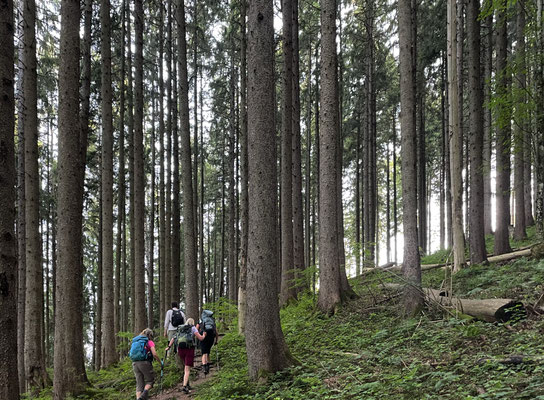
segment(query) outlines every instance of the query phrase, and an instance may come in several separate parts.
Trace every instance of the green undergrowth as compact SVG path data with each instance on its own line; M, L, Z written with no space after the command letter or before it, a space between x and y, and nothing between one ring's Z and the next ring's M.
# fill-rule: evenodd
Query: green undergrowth
M281 310L282 328L291 353L299 364L268 376L266 380L256 383L249 380L244 338L237 333L236 308L227 301L208 306L216 311L221 332L227 332L211 353L215 374L194 390L194 398L210 400L237 399L451 399L544 399L544 318L531 312L527 319L513 323L485 323L429 304L418 318L402 318L401 294L384 287L384 283L403 283L402 278L385 270L354 279L351 283L359 297L344 304L335 315L328 317L317 311L315 297L309 293L296 302ZM528 305L534 305L544 292L544 261L522 258L509 263L469 267L452 276L440 269L423 272L423 286L437 288L451 288L457 296L478 299L501 297L521 300ZM81 399L133 399L134 379L130 363L126 360L111 368L88 374L93 386ZM176 385L182 376L172 360L167 363L163 388ZM531 356L532 361L514 365L498 362L512 355ZM157 342L160 353L166 343L162 338ZM50 391L40 398L50 399Z
M243 338L235 333L228 333L219 345L221 368L219 374L198 390L197 399L482 399L544 399L544 365L543 360L519 365L505 365L494 361L514 354L538 357L544 355L544 321L534 316L515 324L492 324L453 316L440 310L427 309L420 318L406 319L399 316L400 303L375 283L369 283L365 289L363 284L358 285L359 299L349 302L333 317L326 317L316 311L313 297L309 295L281 311L282 327L291 352L300 363L270 377L265 384L252 384L247 377L247 362ZM512 270L495 270L493 276L500 289L523 292L523 285L516 289L510 275L522 269L530 276L542 275L543 263L531 262L524 266L522 260L511 266ZM467 279L467 283L487 280L490 273L482 267L460 279ZM542 286L536 282L522 296L531 297L530 291Z

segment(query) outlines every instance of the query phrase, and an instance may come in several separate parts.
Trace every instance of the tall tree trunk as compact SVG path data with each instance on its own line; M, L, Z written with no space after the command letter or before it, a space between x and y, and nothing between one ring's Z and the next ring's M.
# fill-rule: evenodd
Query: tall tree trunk
M240 260L240 277L238 297L238 330L240 334L245 334L245 321L247 309L247 262L248 240L248 211L249 207L248 198L248 132L247 109L247 61L246 57L247 45L246 23L247 7L247 0L242 0L240 8L241 41L240 58L240 81L241 85L240 92L241 97L240 102L240 110L241 116L240 129L240 149L241 179L240 209L241 219L241 237Z
M445 74L446 76L444 58L445 57L441 56L441 64L440 68L441 78L441 141L440 181L439 198L440 208L439 215L440 225L439 229L440 245L440 250L444 250L446 246L446 231L445 220L446 206L445 208L446 196L445 184L446 178L446 148L447 144L446 115L446 103L445 99L446 81Z
M155 166L156 162L155 123L156 108L155 93L155 87L153 82L151 95L152 109L151 136L150 140L151 152L151 166L150 179L151 183L150 198L150 207L151 207L149 219L149 258L147 272L147 284L148 288L147 305L147 326L153 330L154 324L154 273L155 251L155 205L156 201L155 188Z
M0 80L3 84L0 90L0 161L0 174L2 181L0 188L0 276L2 276L2 295L0 299L0 323L2 330L0 337L0 345L2 349L14 349L17 345L17 319L14 315L17 305L17 293L18 289L17 274L17 240L14 229L15 223L16 181L14 135L15 122L14 79L14 30L15 26L12 0L4 1L0 9L0 39L3 44L3 50L0 56ZM19 399L18 367L17 358L8 351L3 351L0 356L0 362L2 366L0 373L0 397L7 400L14 400Z
M280 199L281 209L281 280L280 305L284 305L297 296L294 289L293 238L293 172L292 168L293 150L293 38L292 28L293 18L293 5L291 0L282 0L282 18L283 22L282 35L283 60L282 81L282 113L281 158L281 195Z
M227 285L227 295L230 300L236 302L237 289L236 278L236 271L237 265L235 228L236 224L235 187L235 156L236 118L236 96L235 89L237 80L234 63L234 36L231 34L229 39L231 48L230 53L230 66L229 95L230 99L229 110L229 127L227 136L228 144L227 172L228 178L228 224L227 222L228 244Z
M460 120L461 110L459 110L459 83L457 45L457 13L455 0L448 0L448 73L449 95L449 126L450 138L449 142L450 154L451 191L452 201L452 226L454 265L453 271L457 272L465 265L463 221L462 198L462 136L460 128L461 121Z
M360 141L361 131L359 114L357 117L356 144L355 171L355 191L354 195L355 209L355 240L356 276L359 276L361 271L361 220L360 216L361 212L360 207L360 197L361 175L360 160L361 156L360 152L361 146Z
M122 260L123 250L123 241L125 214L125 197L126 193L125 182L125 88L125 78L126 74L125 61L125 45L126 31L125 20L126 0L123 0L121 7L122 33L120 46L121 58L120 85L119 124L119 162L118 203L117 228L116 253L115 279L114 294L114 328L116 348L118 348L120 341L117 334L121 329L121 318L122 314L120 305L121 301L121 269L125 267Z
M297 281L301 282L305 266L304 235L302 185L301 120L300 87L300 62L299 39L299 0L292 0L293 6L293 11L292 15L293 21L291 30L293 38L292 42L293 46L293 85L292 89L293 97L293 157L292 155L293 169L292 193L293 199L292 203L293 211L293 260ZM295 289L298 293L305 289L304 284L298 283Z
M166 202L165 195L165 153L164 136L165 132L164 119L164 97L165 93L164 82L164 68L159 68L159 133L160 149L159 188L159 285L160 307L160 315L164 316L168 308L168 304L170 300L167 295L166 270L166 251L165 247L166 237L166 223L165 206ZM164 5L159 3L160 10L159 29L159 65L163 66L164 44Z
M470 259L472 264L478 264L486 261L487 257L485 242L483 204L484 199L483 170L483 141L484 131L483 108L483 87L481 77L480 54L481 50L480 41L480 24L479 20L480 6L480 0L467 0L467 16L468 58L469 95L470 115L470 133L469 137L470 145L469 151L470 157L470 196L469 207L470 211L469 228Z
M86 377L83 362L83 323L81 310L83 306L82 223L85 161L88 126L80 126L78 89L80 52L79 33L80 3L64 0L61 3L60 59L59 72L59 102L58 123L59 139L58 162L58 203L57 207L58 225L58 264L56 282L56 287L54 383L53 398L59 400L66 398L68 392L76 394L86 381Z
M18 54L17 91L17 195L17 217L18 263L17 316L17 349L18 369L19 391L20 394L24 393L26 384L24 361L25 335L25 306L26 284L26 257L25 198L25 169L24 126L24 95L22 87L24 68L24 43L21 39L23 30L23 18L22 5L19 3L17 11L17 35L18 39L17 50ZM7 52L2 54L10 54Z
M496 226L494 248L494 254L499 255L511 251L509 240L510 208L510 145L511 141L510 134L510 117L511 111L509 105L500 102L497 108L498 115L497 126L496 157ZM500 97L505 97L508 91L507 62L507 18L504 9L506 6L506 0L501 0L497 12L496 19L497 23L496 34L496 60L497 94Z
M368 197L369 202L365 205L368 210L368 238L367 243L369 247L369 259L371 264L375 266L376 260L376 253L377 233L376 229L377 217L377 183L376 176L377 172L376 157L376 139L377 135L376 108L375 56L374 27L375 22L373 1L369 1L367 15L367 31L369 43L368 78L368 142L367 140L368 148L367 152L369 169L367 173L369 190Z
M247 294L246 344L250 378L256 380L262 372L275 372L288 366L292 362L281 330L277 297L278 261L277 243L274 239L277 229L276 154L274 112L274 56L273 3L269 0L256 0L250 2L248 36L248 141L249 180L248 194L249 204Z
M200 214L201 218L199 220L200 226L199 230L200 234L199 238L200 242L199 246L200 254L201 281L200 304L204 305L204 290L207 285L207 290L206 302L210 302L210 294L209 290L210 284L210 274L209 263L208 265L208 269L206 269L206 263L204 241L204 229L205 183L204 185L205 179L204 146L204 108L202 84L203 79L202 74L202 68L200 68L200 82L201 86L200 97L200 117L201 121L200 126L200 142L202 145L202 150L200 158L200 168L201 172L200 177ZM210 247L209 240L208 242L208 253ZM208 273L208 277L206 277L206 270ZM247 121L246 123L246 132L247 130ZM210 260L209 254L207 259ZM246 243L246 249L247 247L247 241Z
M535 212L535 221L537 234L541 240L544 238L544 135L540 134L534 135L535 149L535 173L536 177ZM544 22L543 18L544 4L543 0L537 0L537 22L538 31L537 45L541 55L544 53ZM544 129L544 94L541 89L536 97L537 105L536 110L538 110L536 118L537 132L543 133ZM544 85L544 59L540 58L536 70L536 86L542 88Z
M172 89L173 63L173 57L172 26L173 22L172 5L173 0L168 0L167 5L167 21L166 60L168 75L167 84L167 105L166 107L168 111L166 133L166 164L165 213L165 255L166 259L165 264L165 276L166 308L169 308L169 304L173 301L178 301L177 298L172 297L172 254L171 250L172 244L172 172L172 139L173 125L175 122L172 117L173 103Z
M181 160L182 172L184 227L185 294L186 306L186 314L194 318L198 316L199 308L198 279L195 230L195 224L191 164L190 131L188 97L188 86L186 34L184 2L179 0L177 11L178 35L179 88L181 139Z
M101 35L101 88L102 150L101 160L102 164L102 238L102 335L102 342L104 358L101 365L106 368L116 361L115 348L111 343L115 343L114 321L113 276L113 144L113 128L111 66L111 35L110 0L101 0L100 9Z
M134 286L135 250L135 185L134 162L134 114L133 77L132 42L131 14L130 7L131 1L127 0L127 8L126 12L127 18L127 38L128 36L127 50L128 88L127 86L128 108L128 121L127 125L129 142L128 147L128 156L129 194L129 227L130 247L129 258L130 256L129 267L127 270L126 286L127 292L127 307L129 307L129 312L127 312L127 329L136 330L134 325L135 317Z
M390 197L391 192L390 187L390 156L389 143L386 143L387 148L386 149L386 262L389 263L391 254L391 247L390 226L391 222ZM358 191L358 188L355 190Z
M311 192L311 148L312 106L312 47L310 42L308 54L307 90L308 95L307 106L306 146L305 173L305 200L304 218L305 228L305 268L306 268L312 265L310 256L311 246L310 215L311 217L310 207L312 195ZM308 280L305 283L306 289L308 286Z
M423 297L421 293L421 273L417 227L417 200L416 153L416 122L414 117L415 97L414 73L412 59L412 50L415 39L412 33L412 15L413 11L410 0L399 0L398 4L400 78L401 108L401 122L402 174L403 214L404 236L404 251L402 269L402 273L407 284L404 290L404 306L406 315L413 315L419 312L423 305Z
M103 242L102 238L103 222L102 209L103 209L101 184L101 176L102 172L100 169L99 176L99 193L98 198L99 208L98 212L99 216L97 237L97 255L96 278L96 296L95 313L96 317L94 331L94 349L93 366L95 371L101 370L102 366L103 354L102 337L103 293ZM99 146L102 140L98 139Z
M146 324L145 301L145 251L144 234L145 200L144 161L143 136L143 107L144 103L143 84L143 39L144 21L143 0L134 0L135 33L135 85L134 89L135 99L134 128L134 177L135 181L134 190L134 228L135 236L131 238L134 242L134 248L135 258L133 282L134 282L134 303L135 307L134 332L139 332L144 329Z
M340 152L338 148L341 142L339 128L338 65L336 50L336 24L337 8L335 0L326 0L322 2L321 15L321 102L319 145L320 150L319 159L319 242L320 276L320 288L318 302L318 306L324 313L334 313L343 298L343 278L341 269L345 270L345 265L340 265L343 248L339 248L339 241L343 234L339 229L340 225L340 218L338 214L340 209L338 202L341 196L338 192L341 173L338 163Z
M396 263L398 259L397 251L398 247L397 245L398 229L398 223L397 200L397 153L396 155L397 142L396 117L395 119L396 111L395 109L393 112L392 124L393 128L393 193L393 216L394 242L394 257L393 259Z
M517 43L516 47L517 69L515 84L517 94L515 104L514 127L514 186L515 198L514 239L521 240L527 238L526 228L525 189L530 186L530 182L525 182L525 164L526 164L525 143L529 139L525 132L527 132L527 125L525 122L524 107L526 103L526 82L525 41L525 2L521 0L516 3L517 13L516 27Z
M38 344L32 348L26 347L24 356L26 387L28 391L31 387L44 388L48 379L45 367L45 360L41 345L43 341L42 326L43 322L36 310L43 310L43 292L42 253L39 226L40 216L38 146L37 71L36 48L36 5L34 0L25 0L23 4L23 39L24 43L23 58L24 71L23 76L24 115L23 122L25 153L25 200L26 268L25 323L25 344L33 343Z
M180 194L180 150L178 118L178 91L181 96L183 91L178 88L178 67L176 61L176 56L178 52L175 47L176 39L173 37L172 60L172 109L172 166L173 171L172 184L172 205L171 209L172 213L171 238L171 293L172 301L177 301L181 295L181 213ZM176 32L179 40L179 28ZM180 7L177 4L176 10ZM180 112L183 112L180 106ZM186 117L189 118L189 113Z
M78 189L78 206L80 207L78 215L79 219L73 222L78 224L81 228L79 234L82 235L83 221L84 187L87 141L90 130L90 106L91 102L90 98L91 94L91 59L92 37L92 24L93 0L88 0L85 2L84 15L84 38L82 44L81 55L82 59L81 66L81 74L80 97L81 106L79 116L80 130L80 138L81 158L78 167L78 184L80 185ZM85 369L84 355L82 351L81 354L75 354L80 358L78 361L79 373L84 377ZM82 248L82 244L79 248L80 253L81 271L84 271ZM102 255L99 248L99 261ZM81 335L82 335L83 326L81 326ZM78 239L81 243L82 236ZM100 330L100 324L96 327ZM54 235L56 230L53 230Z
M493 16L492 14L485 18L485 29L483 54L484 70L484 119L483 165L484 198L483 202L484 222L484 231L485 235L492 234L492 216L491 212L492 208L491 176L492 137L492 113L490 105L491 99L492 54L493 50L492 44ZM486 0L486 8L488 2L492 0Z

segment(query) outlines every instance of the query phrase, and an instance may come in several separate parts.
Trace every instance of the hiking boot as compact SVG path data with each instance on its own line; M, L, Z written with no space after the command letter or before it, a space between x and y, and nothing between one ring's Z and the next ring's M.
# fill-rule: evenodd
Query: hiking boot
M182 393L189 394L190 390L188 387L189 386L183 386L182 391L184 392Z
M193 389L190 385L189 382L186 386L189 391Z

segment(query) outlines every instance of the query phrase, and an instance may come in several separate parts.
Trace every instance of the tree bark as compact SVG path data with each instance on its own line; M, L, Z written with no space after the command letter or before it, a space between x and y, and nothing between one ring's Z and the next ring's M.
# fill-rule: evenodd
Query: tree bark
M128 267L126 273L126 288L127 294L126 298L127 308L126 318L127 324L127 330L136 330L134 325L135 317L134 287L135 255L135 192L134 153L134 102L133 67L131 14L130 7L131 1L128 0L126 4L127 8L126 12L128 17L127 24L127 33L128 37L127 50L127 54L128 84L127 88L128 106L128 123L127 123L129 143L128 144L128 156L129 194L129 228L130 246Z
M293 154L292 158L293 166L292 194L293 198L292 204L293 210L293 260L297 282L296 290L297 294L304 290L306 286L302 282L305 267L304 228L303 216L302 179L301 128L300 77L299 24L299 0L292 0L293 5L292 22L293 68L293 132Z
M462 136L460 128L460 118L461 112L459 109L459 82L457 54L457 40L456 36L457 28L457 14L455 0L448 0L448 57L449 109L449 124L450 138L449 142L450 154L451 193L452 197L452 227L454 262L454 272L458 271L465 265L464 244L462 198Z
M484 78L484 130L483 153L483 167L484 197L483 207L484 217L484 235L493 234L492 225L491 200L492 196L491 187L491 167L492 145L492 114L490 105L491 99L492 54L493 50L492 42L493 16L492 14L485 18L485 23L484 50ZM492 0L486 0L487 3Z
M17 254L18 260L18 274L17 278L18 282L17 303L17 346L18 368L19 392L21 394L25 392L26 381L25 376L24 356L25 340L25 306L26 284L26 256L25 199L25 169L24 126L24 95L22 87L24 68L24 44L21 39L23 30L23 17L22 6L19 2L17 9L17 35L18 39L17 50L18 54L17 91L17 174L17 230L18 250Z
M479 21L480 5L480 0L467 0L467 17L468 57L469 93L470 115L470 133L469 137L470 145L469 151L470 157L470 197L469 206L470 212L469 227L470 260L472 264L485 262L487 258L485 244L484 221L484 193L483 172L484 168L483 159L484 126L483 113L483 87L481 78L480 55L481 50L480 41L480 25Z
M152 110L150 147L151 145L151 161L150 184L151 188L150 193L150 200L149 198L151 209L149 219L149 258L147 272L147 285L148 289L147 304L147 326L152 329L154 328L154 274L155 252L155 212L156 206L155 183L156 146L155 121L156 110L155 91L154 81L152 87L151 100L152 104L151 108ZM156 75L155 71L153 71L155 77Z
M320 276L320 288L318 300L318 306L324 313L333 314L343 298L343 283L342 268L345 276L345 265L340 265L343 246L339 247L339 240L344 234L338 230L341 226L339 212L340 208L338 202L341 197L339 191L339 181L341 174L338 163L340 153L339 146L341 142L339 129L338 68L336 49L336 24L337 6L335 0L323 0L321 10L321 91L320 102L321 106L320 119L319 146L319 240Z
M291 0L282 0L282 16L283 24L282 37L283 59L282 82L282 108L281 163L281 194L280 198L281 208L281 276L280 305L285 305L296 297L296 292L294 288L294 269L293 250L294 246L293 239L293 172L292 168L293 152L293 34L292 30L293 16L293 5Z
M231 45L230 54L230 67L229 92L230 98L229 121L229 128L227 136L228 144L227 170L228 188L228 214L227 231L228 237L227 292L227 297L236 304L236 297L238 289L236 276L237 264L236 225L237 227L236 218L235 171L236 133L237 129L236 122L236 84L237 80L235 68L234 53L234 38L231 32L229 39Z
M15 126L14 75L14 33L15 26L12 0L4 1L0 9L0 40L3 44L3 49L0 55L0 80L3 84L0 90L0 173L1 180L0 191L0 275L2 282L2 295L0 299L0 324L2 328L0 335L0 347L5 350L0 353L0 362L2 366L0 373L0 397L7 400L14 400L19 399L18 365L17 358L7 350L11 349L15 349L17 345L17 316L16 318L18 284L17 279L17 240L14 229L15 223L16 181L14 135Z
M527 130L526 117L524 109L526 102L526 84L525 39L525 2L521 0L516 3L517 12L516 27L517 43L516 47L517 69L515 83L517 94L515 103L514 128L514 200L515 204L514 229L513 237L517 240L521 240L527 238L525 201L526 187L531 187L530 182L525 182L525 163L526 165L525 143L529 138L525 133Z
M510 145L511 141L510 134L510 121L511 113L510 106L501 100L497 106L498 118L497 122L496 159L496 226L494 248L494 254L502 254L511 251L509 240L510 208ZM504 98L507 94L508 89L507 64L507 18L504 9L506 6L506 0L501 0L497 12L496 18L497 22L496 35L496 58L497 94L500 98Z
M247 45L246 23L247 7L247 0L242 0L240 8L240 19L242 39L240 53L240 81L241 85L240 92L241 97L240 102L241 113L240 132L240 146L241 152L240 156L241 172L241 195L240 193L241 233L240 264L240 279L238 297L238 330L240 334L245 334L245 321L247 309L247 262L248 240L248 211L249 207L248 198L248 132L247 109L247 61L246 57Z
M169 307L168 303L170 300L167 295L166 284L166 252L165 248L166 232L166 223L165 206L166 202L165 195L165 153L164 136L165 132L164 119L164 97L165 93L164 82L164 68L159 68L159 133L160 149L159 188L159 285L160 307L160 315L163 316ZM163 66L164 44L164 5L160 3L159 36L159 65Z
M121 57L120 85L119 118L119 162L118 203L117 226L116 257L114 297L114 328L116 348L118 348L120 341L117 334L121 329L122 312L121 309L121 269L125 267L123 260L123 242L125 214L125 198L126 194L125 179L125 85L126 69L125 65L126 18L126 0L123 0L121 7L121 18L122 30L120 47Z
M187 61L186 38L185 15L184 4L182 0L179 0L177 11L178 35L179 88L181 139L182 187L183 185L184 243L185 279L185 284L186 314L194 318L198 316L199 309L198 278L195 230L195 224L191 164L190 130L189 121L188 90Z
M54 382L53 397L56 400L64 399L68 392L76 394L84 385L86 378L83 362L83 323L81 310L83 306L82 224L85 160L87 144L87 127L80 126L78 89L80 48L79 35L80 3L75 1L63 0L61 6L60 58L59 73L59 106L58 197L57 215L58 219L58 261L56 283L56 289Z
M45 360L41 344L43 340L42 326L43 322L41 317L36 318L41 312L37 314L35 310L43 310L43 294L42 253L39 225L40 218L39 187L38 143L37 74L36 45L36 5L34 0L24 0L23 21L24 25L23 38L24 44L23 57L24 73L23 71L24 124L23 129L25 137L25 211L26 273L25 318L25 343L34 343L39 344L25 350L24 359L25 369L26 387L28 391L31 387L44 388L48 379L45 367Z
M250 378L256 380L262 373L278 371L288 366L291 360L281 329L277 296L277 285L278 255L275 237L277 224L276 157L274 110L274 56L273 5L271 0L256 0L250 2L248 34L248 133L249 180L248 195L249 202L247 299L246 344Z
M535 222L537 234L541 239L544 238L544 135L534 134L535 150L535 162L536 187L535 204ZM544 27L543 14L544 3L542 0L538 0L537 24L539 33L537 41L539 50L541 54L544 52ZM544 132L544 126L544 95L543 91L539 91L536 99L537 103L537 114L536 118L537 132ZM544 85L544 60L541 58L537 66L536 78L537 86L542 88Z
M173 103L172 89L173 63L172 23L173 24L172 4L173 0L168 0L167 5L167 19L166 60L168 75L167 84L167 105L166 107L168 111L166 133L166 164L165 213L165 282L166 302L165 306L168 310L169 304L173 301L178 301L178 299L173 297L172 290L172 253L171 249L172 245L172 139L173 125L175 122L172 117Z
M423 299L420 292L421 284L421 273L417 226L417 202L416 153L416 136L414 112L415 102L413 65L412 60L412 49L415 38L412 34L412 8L410 0L399 0L398 5L399 29L399 44L401 108L402 164L403 223L404 227L404 257L402 273L408 284L405 288L403 298L405 315L414 315L419 312L423 305Z
M135 236L131 238L134 242L134 250L135 258L133 282L134 282L134 304L135 310L134 327L133 331L136 333L142 331L146 326L145 297L145 246L144 235L145 201L144 160L143 137L143 107L144 103L143 84L143 39L144 21L143 0L134 0L135 36L135 79L134 92L135 96L134 131L134 177L135 181L134 188L134 230Z
M101 0L100 9L101 35L101 94L102 144L101 148L102 152L101 158L102 168L102 242L102 342L104 358L101 365L106 368L116 361L115 348L111 343L115 343L114 320L114 301L113 296L114 292L113 281L113 152L113 124L112 101L113 103L111 76L111 33L110 0Z

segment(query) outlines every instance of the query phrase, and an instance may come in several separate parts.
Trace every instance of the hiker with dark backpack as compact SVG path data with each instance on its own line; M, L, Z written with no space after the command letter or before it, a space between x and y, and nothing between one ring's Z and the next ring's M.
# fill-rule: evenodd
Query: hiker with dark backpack
M202 336L194 325L194 321L192 318L188 318L185 324L178 327L175 336L170 341L166 350L168 350L172 347L174 348L174 352L178 354L180 359L183 361L184 367L183 387L182 391L186 394L190 392L191 388L189 384L190 369L194 364L194 355L196 344L195 338L201 341L205 339L206 333Z
M198 327L200 331L205 334L205 339L201 342L202 359L202 363L204 374L208 374L210 366L209 364L209 360L211 349L214 344L217 344L218 336L214 317L213 316L213 312L209 310L203 310L201 317L201 320Z
M169 342L173 338L176 333L177 327L183 325L185 322L185 316L183 312L179 308L178 302L173 301L171 304L172 308L167 311L165 316L164 327L164 337L168 337Z
M160 362L161 361L155 350L155 345L153 341L153 331L147 327L137 336L132 339L129 356L132 361L133 370L136 380L136 398L139 400L147 400L149 395L149 391L153 386L155 377L152 364L153 358Z

